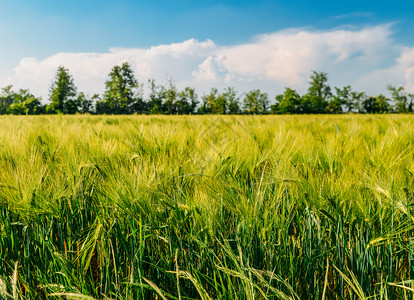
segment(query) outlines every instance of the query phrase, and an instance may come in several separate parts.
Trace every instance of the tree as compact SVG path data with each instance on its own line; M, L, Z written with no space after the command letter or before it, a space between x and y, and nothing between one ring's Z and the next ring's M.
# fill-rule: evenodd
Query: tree
M15 93L14 102L8 107L8 113L19 115L32 115L44 113L44 108L41 103L40 98L37 98L33 95L26 89L20 89L18 93Z
M391 106L389 103L389 99L384 96L381 94L376 97L368 97L364 99L363 103L363 107L366 113L386 113L391 111Z
M139 86L138 82L135 78L134 74L129 63L125 62L120 66L114 66L109 74L109 78L106 82L106 86L104 95L103 102L99 104L100 108L113 114L132 114L138 100L137 94Z
M354 103L355 104L352 97L352 90L350 85L346 86L341 90L340 90L339 94L341 98L342 105L346 108L346 112L351 112L354 107ZM337 89L336 87L335 89Z
M263 93L258 89L250 91L246 94L243 100L244 111L247 113L254 114L262 114L267 113L267 111L269 104L268 95L267 93Z
M44 114L45 112L45 106L41 104L41 99L33 96L32 96L28 98L22 104L25 111L25 114L30 115L35 115Z
M96 107L95 109L97 114L112 114L115 112L113 112L109 102L107 100L101 99L97 99L96 103Z
M327 106L327 110L329 113L333 113L337 114L343 112L343 107L346 107L347 111L348 112L352 110L352 104L350 96L351 88L350 86L347 86L342 89L335 87L335 95L333 95L329 101Z
M183 91L179 92L178 96L178 100L175 103L175 110L177 114L192 114L194 111L196 107L198 102L197 99L198 97L196 93L195 94L195 89L188 87L186 87Z
M393 100L395 104L396 110L397 113L401 113L412 112L412 104L413 98L411 94L407 94L405 91L404 87L400 86L398 88L391 85L387 85L387 88L391 94Z
M157 86L154 79L150 79L148 82L151 90L149 97L148 105L147 109L150 114L158 114L162 113L162 108L163 100L165 95L160 91L160 87Z
M326 113L327 109L328 101L331 96L331 89L327 82L328 80L327 73L321 72L312 71L310 78L308 93L305 95L304 100L310 104L310 113Z
M408 112L413 112L414 96L414 94L410 93L406 96L408 96Z
M12 90L13 86L14 85L9 85L1 89L0 98L0 114L5 114L8 112L9 106L13 103L16 96L16 93Z
M217 89L216 88L212 88L210 93L207 97L208 104L212 113L215 114L226 114L227 110L227 99L225 95L221 94L219 94Z
M377 112L380 113L385 113L392 112L392 108L389 102L390 99L381 94L377 96L375 100L376 102Z
M79 94L77 98L77 102L79 105L79 111L82 113L92 113L93 111L93 99L89 99L88 96L87 98L83 92L79 93ZM98 95L95 94L94 97L96 98Z
M209 104L209 98L211 97L211 93L207 95L205 95L201 98L202 102L200 107L198 108L197 112L200 114L207 114L211 113L211 110Z
M68 70L61 65L56 72L55 79L52 83L50 87L50 99L51 103L47 107L46 109L48 113L76 113L78 109L77 104L75 100L76 92L76 87L73 81L73 77L69 74Z
M352 91L350 94L350 101L352 102L352 106L358 113L362 113L364 110L363 104L367 97L365 93L366 92L360 92Z
M231 114L239 114L240 112L240 107L239 100L236 95L237 95L237 93L234 88L230 87L229 87L224 91L223 95L226 99L228 109L228 113Z
M64 111L62 111L66 114L74 114L78 112L81 107L81 101L85 100L83 99L78 97L73 99L68 99L65 104Z
M328 80L327 73L323 72L319 72L313 71L310 77L310 86L308 90L308 93L313 96L320 98L325 101L331 96L331 89L327 82Z
M226 111L226 106L225 101L223 104L223 99L218 99L220 96L217 89L216 88L212 88L209 94L203 96L202 99L202 104L200 108L198 110L199 113L204 114L212 113L215 114L224 114Z
M178 91L176 87L173 83L172 80L169 80L169 86L167 89L163 87L162 92L164 93L164 97L163 109L166 114L175 114L175 102L177 101L178 95Z
M129 113L146 114L148 113L148 103L144 101L143 97L141 92L140 95L136 97L135 101L130 105L130 109Z
M272 112L274 113L291 114L296 114L301 113L301 102L300 95L294 90L289 88L285 88L285 90L283 94L279 95L276 96L276 105L272 107Z

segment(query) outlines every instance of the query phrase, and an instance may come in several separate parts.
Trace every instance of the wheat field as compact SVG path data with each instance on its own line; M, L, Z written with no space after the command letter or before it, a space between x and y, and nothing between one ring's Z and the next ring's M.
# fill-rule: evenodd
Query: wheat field
M0 298L13 299L352 299L413 299L414 273L414 117L408 115L268 116L1 116L0 124Z

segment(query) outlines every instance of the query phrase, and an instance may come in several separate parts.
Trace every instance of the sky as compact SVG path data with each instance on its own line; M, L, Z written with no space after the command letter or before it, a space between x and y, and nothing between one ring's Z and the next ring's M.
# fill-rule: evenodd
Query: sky
M150 77L163 86L171 80L179 89L189 86L195 88L200 96L209 92L212 87L220 89L233 86L241 93L258 88L268 93L272 100L276 94L282 93L285 87L291 87L302 93L306 92L311 71L327 72L330 85L340 87L351 85L353 89L375 95L386 92L386 84L401 85L414 94L414 1L331 1L319 0L311 1L299 0L283 1L273 0L206 1L172 0L168 1L96 0L74 0L70 1L50 0L0 0L0 87L12 84L15 89L26 88L47 102L50 85L59 66L66 66L79 90L91 95L104 92L105 82L112 67L129 61L138 80L146 88Z

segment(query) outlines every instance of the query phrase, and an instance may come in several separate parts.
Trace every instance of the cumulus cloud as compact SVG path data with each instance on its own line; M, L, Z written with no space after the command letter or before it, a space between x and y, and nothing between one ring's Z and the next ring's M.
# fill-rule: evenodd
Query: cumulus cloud
M39 60L35 58L26 58L22 59L16 68L13 75L8 78L6 84L13 84L20 88L29 88L33 93L43 95L43 99L47 99L48 89L52 81L58 67L62 65L69 69L70 74L74 76L75 83L80 91L84 91L90 94L103 92L105 82L109 73L113 66L122 64L124 62L129 62L134 69L137 78L142 81L152 78L163 81L170 78L180 81L185 80L193 67L202 62L204 58L210 54L212 49L216 48L215 44L209 40L201 42L194 39L190 39L181 43L166 45L162 45L145 49L139 49L117 48L110 49L108 53L58 53L43 60Z
M414 93L414 48L404 47L400 47L398 51L398 55L391 65L385 68L379 68L372 71L368 74L359 78L358 79L357 86L362 90L365 85L372 94L381 92L378 87L383 87L384 91L387 84L391 84L395 86L404 86L409 92Z
M349 60L353 54L359 55L354 61L363 61L367 63L375 63L375 48L388 43L389 30L386 25L357 31L343 30L334 30L326 32L315 32L303 30L296 30L284 31L261 36L255 41L249 44L231 47L220 50L224 64L231 73L274 79L285 83L294 85L301 84L311 69L332 69L344 62Z
M280 93L285 86L289 86L302 92L306 90L311 70L323 71L328 73L332 85L344 86L349 84L370 92L381 92L391 80L398 80L409 88L414 90L414 48L400 47L393 45L391 25L380 25L356 29L344 28L321 31L305 29L293 29L257 36L250 42L232 46L218 45L211 40L201 41L194 39L172 44L155 46L148 48L114 48L105 53L58 53L45 59L29 58L22 59L6 82L20 88L28 88L34 93L42 96L47 99L48 89L58 66L63 65L68 68L80 90L90 94L103 92L105 80L112 67L127 61L133 66L137 78L143 83L151 77L162 84L171 77L180 89L188 85L196 88L201 95L212 87L223 88L231 85L241 92L260 87L271 94Z

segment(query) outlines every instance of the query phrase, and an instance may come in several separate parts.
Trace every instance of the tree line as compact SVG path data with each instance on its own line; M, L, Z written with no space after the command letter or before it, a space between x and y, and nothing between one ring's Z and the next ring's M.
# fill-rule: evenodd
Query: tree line
M96 94L91 97L86 96L84 92L78 92L72 76L67 68L60 66L50 87L49 96L49 104L42 103L42 99L33 95L26 88L15 92L12 85L2 88L0 95L0 114L32 115L45 114L72 114L79 113L102 114L249 114L306 114L375 113L413 113L413 106L414 94L407 93L402 86L396 87L388 84L389 98L383 95L369 96L364 92L355 91L349 86L332 89L328 82L327 73L312 71L307 92L303 95L290 88L286 88L282 94L276 95L275 101L272 105L268 95L257 88L239 96L234 88L229 87L221 91L213 87L210 92L199 99L194 88L187 87L179 91L170 79L167 86L159 85L152 79L148 81L150 91L148 97L144 100L143 85L138 82L131 67L127 62L113 67L105 84L105 91L103 95Z

